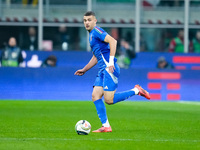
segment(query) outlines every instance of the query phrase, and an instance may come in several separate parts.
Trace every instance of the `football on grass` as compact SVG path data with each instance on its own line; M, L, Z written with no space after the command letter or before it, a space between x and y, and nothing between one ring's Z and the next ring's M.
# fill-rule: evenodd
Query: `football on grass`
M75 126L75 131L76 131L78 135L88 135L90 133L91 129L91 125L88 121L84 120L81 120L77 122Z

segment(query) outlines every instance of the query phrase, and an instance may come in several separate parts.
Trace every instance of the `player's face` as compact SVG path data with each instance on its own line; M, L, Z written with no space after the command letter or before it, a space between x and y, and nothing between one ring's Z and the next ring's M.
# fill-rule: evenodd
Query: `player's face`
M96 25L97 20L96 17L91 15L92 16L84 16L83 20L86 30L90 32Z

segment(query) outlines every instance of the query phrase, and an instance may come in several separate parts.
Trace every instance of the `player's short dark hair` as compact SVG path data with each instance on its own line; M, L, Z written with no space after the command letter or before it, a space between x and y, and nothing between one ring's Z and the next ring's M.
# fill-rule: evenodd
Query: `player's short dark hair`
M92 11L88 11L83 15L86 16L95 16L95 13Z

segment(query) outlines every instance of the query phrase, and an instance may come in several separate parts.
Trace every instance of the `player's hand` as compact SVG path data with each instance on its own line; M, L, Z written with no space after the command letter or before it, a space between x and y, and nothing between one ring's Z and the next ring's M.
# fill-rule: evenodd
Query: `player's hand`
M107 67L109 68L109 72L112 73L113 73L115 69L114 65Z
M115 69L114 64L114 56L110 56L109 61L109 63L106 63L106 64L108 68L109 73L113 73Z
M85 74L85 71L82 69L77 70L74 74L75 75L81 76Z

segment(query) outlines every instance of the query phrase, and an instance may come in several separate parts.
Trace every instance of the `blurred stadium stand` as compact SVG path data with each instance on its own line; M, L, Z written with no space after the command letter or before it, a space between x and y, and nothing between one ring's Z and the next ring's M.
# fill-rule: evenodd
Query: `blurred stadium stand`
M170 64L173 64L176 70L200 70L200 54L189 53L189 54L166 53L156 52L158 53L144 52L137 53L137 54L135 58L131 60L130 68L141 69L155 69L157 66L157 62L159 58L159 57L163 56ZM43 61L49 56L52 55L56 56L58 60L57 65L57 67L82 67L87 64L91 57L92 57L92 53L91 52L87 52L79 51L81 52L73 51L65 51L67 52L61 51L50 51L52 52L44 51L33 51L35 52L29 51L22 51L24 52L26 57L24 59L26 64L32 58L33 54L38 56L38 60ZM0 53L1 55L1 50Z
M127 2L119 3L113 3L110 5L104 2L98 2L95 7L95 12L96 12L99 23L116 23L121 24L119 23L133 24L135 21L135 7L134 3ZM57 23L61 22L72 23L82 23L82 16L86 10L86 3L73 3L73 5L69 3L65 4L59 3L54 3L48 6L44 5L44 17L43 19L44 23L53 23L51 22ZM146 24L184 24L184 7L166 7L160 6L155 8L144 7L143 12L141 18L141 23ZM10 22L18 23L16 22L26 22L24 23L33 22L38 22L38 11L37 7L27 6L26 7L20 4L13 4L9 6L2 4L1 8L0 19L1 23L5 22L9 23ZM198 25L200 24L199 13L199 7L190 6L190 15L189 24Z
M167 51L165 46L165 50L155 47L160 40L164 39L169 40L163 35L171 34L171 38L176 35L177 30L185 27L185 1L183 0L178 1L179 5L175 5L173 0L155 0L152 6L144 4L147 0L141 1L140 16L140 33L145 37L143 37L147 42L147 47L144 51ZM64 1L58 0L43 0L43 16L42 16L44 31L43 39L52 40L52 35L48 34L54 31L53 35L58 34L54 28L56 28L63 24L68 28L76 28L76 37L73 37L69 45L72 48L76 50L89 50L86 40L84 40L87 35L82 22L82 16L87 10L88 4L86 0L74 0L72 1L68 0ZM106 30L109 34L113 28L118 28L118 38L123 38L126 36L126 32L131 32L133 36L132 36L135 43L139 43L139 37L136 36L136 4L136 0L91 0L92 10L96 12L99 26L107 28ZM2 48L1 43L5 42L8 38L7 36L10 36L15 33L18 34L17 40L22 42L23 36L26 32L23 28L30 26L39 27L39 19L38 2L33 4L25 4L20 0L0 0L0 30L4 35L0 39L0 48ZM200 22L199 16L200 9L200 2L194 0L190 0L189 3L189 21L188 19L189 37L190 41L194 37L195 33L199 28ZM4 27L17 28L16 32L5 32ZM75 36L73 29L69 29L73 32L69 36ZM134 44L137 52L140 50ZM42 49L40 45L40 49Z
M122 1L118 0L119 1L105 0L96 0L93 5L94 8L100 21L100 22L113 23L132 23L135 19L135 1L133 0L129 1L129 0ZM87 2L81 0L69 1L58 1L52 0L47 3L47 1L44 1L44 22L73 22L78 23L77 22L82 22L82 16L86 10ZM143 7L142 19L141 21L142 23L167 24L182 24L184 21L184 7L164 7L159 5L154 7ZM9 5L6 3L1 2L1 8L0 17L2 22L33 22L37 21L38 13L37 6L33 7L32 5L23 5L15 2L15 3ZM199 7L192 6L190 13L190 24L198 24L200 21L198 16L199 12Z
M54 49L50 52L42 51L25 51L25 66L33 55L38 55L39 61L43 61L50 55L54 55L58 58L57 67L51 68L10 68L0 67L0 99L46 100L91 100L92 87L98 69L96 66L82 77L74 76L74 72L78 69L82 68L90 60L92 53L86 52L87 46L87 33L84 28L82 21L82 16L88 9L88 4L86 0L43 0L43 18L42 16L44 31L44 40L50 40L54 42L54 37L58 36L58 27L64 24L70 37L69 45L69 49L78 51L55 51L60 49ZM178 5L174 5L172 0L155 0L160 3L151 6L141 3L140 22L140 37L147 41L147 48L143 51L149 51L136 53L136 57L131 62L130 69L121 69L121 74L118 91L128 90L138 83L150 92L153 100L172 101L172 100L195 101L200 101L200 97L198 93L200 82L200 55L191 53L167 53L170 40L175 37L178 30L185 27L185 9L184 5L187 0L180 0ZM132 37L129 41L134 42L133 47L142 41L136 40L136 2L138 0L92 0L92 10L94 10L97 16L99 26L104 27L108 33L112 33L112 29L115 29L118 38L126 38L126 33L131 33ZM27 4L28 0L23 1L19 0L0 0L0 30L1 34L0 41L0 48L2 49L10 36L15 36L19 44L23 42L24 38L29 26L34 26L39 32L38 6L37 1ZM200 25L200 2L194 0L190 0L188 25L189 41L193 38ZM157 61L160 56L164 56L166 60L174 65L176 69L162 70L156 68ZM156 45L161 41L165 45L160 48L156 49ZM131 100L143 100L145 99L135 95ZM154 51L160 51L155 54ZM170 2L170 5L165 5Z
M25 100L91 100L92 86L94 82L98 69L94 68L88 72L83 77L74 76L75 71L81 68L75 67L58 67L56 68L14 68L0 68L0 78L3 80L0 80L0 99ZM119 79L119 87L117 90L118 92L126 90L133 88L135 84L139 84L149 91L153 100L164 101L180 101L199 101L200 99L199 93L200 77L199 70L178 70L165 70L164 72L157 69L135 69L131 68L130 70L121 69L121 75ZM130 100L146 100L139 96L135 96ZM156 78L151 77L152 73Z
M33 52L27 51L26 61L30 60L32 55L38 54L39 60L42 61L50 55L55 55L58 59L57 67L51 68L9 68L1 67L0 70L0 99L13 99L36 100L90 100L91 98L92 86L98 70L97 65L83 76L79 77L74 75L74 72L78 69L82 68L89 61L93 54L86 52L47 52ZM132 61L131 69L121 69L121 75L119 81L119 87L117 91L127 90L131 88L136 84L140 84L151 93L152 100L170 101L174 100L193 101L199 101L200 97L198 93L200 82L200 55L195 54L187 55L185 54L179 55L171 53L138 53L137 58ZM174 69L166 69L164 70L156 69L156 60L161 55L165 57L168 61L172 62L176 65L186 66L180 70ZM132 98L132 100L145 100L138 96ZM196 66L196 68L192 67Z

